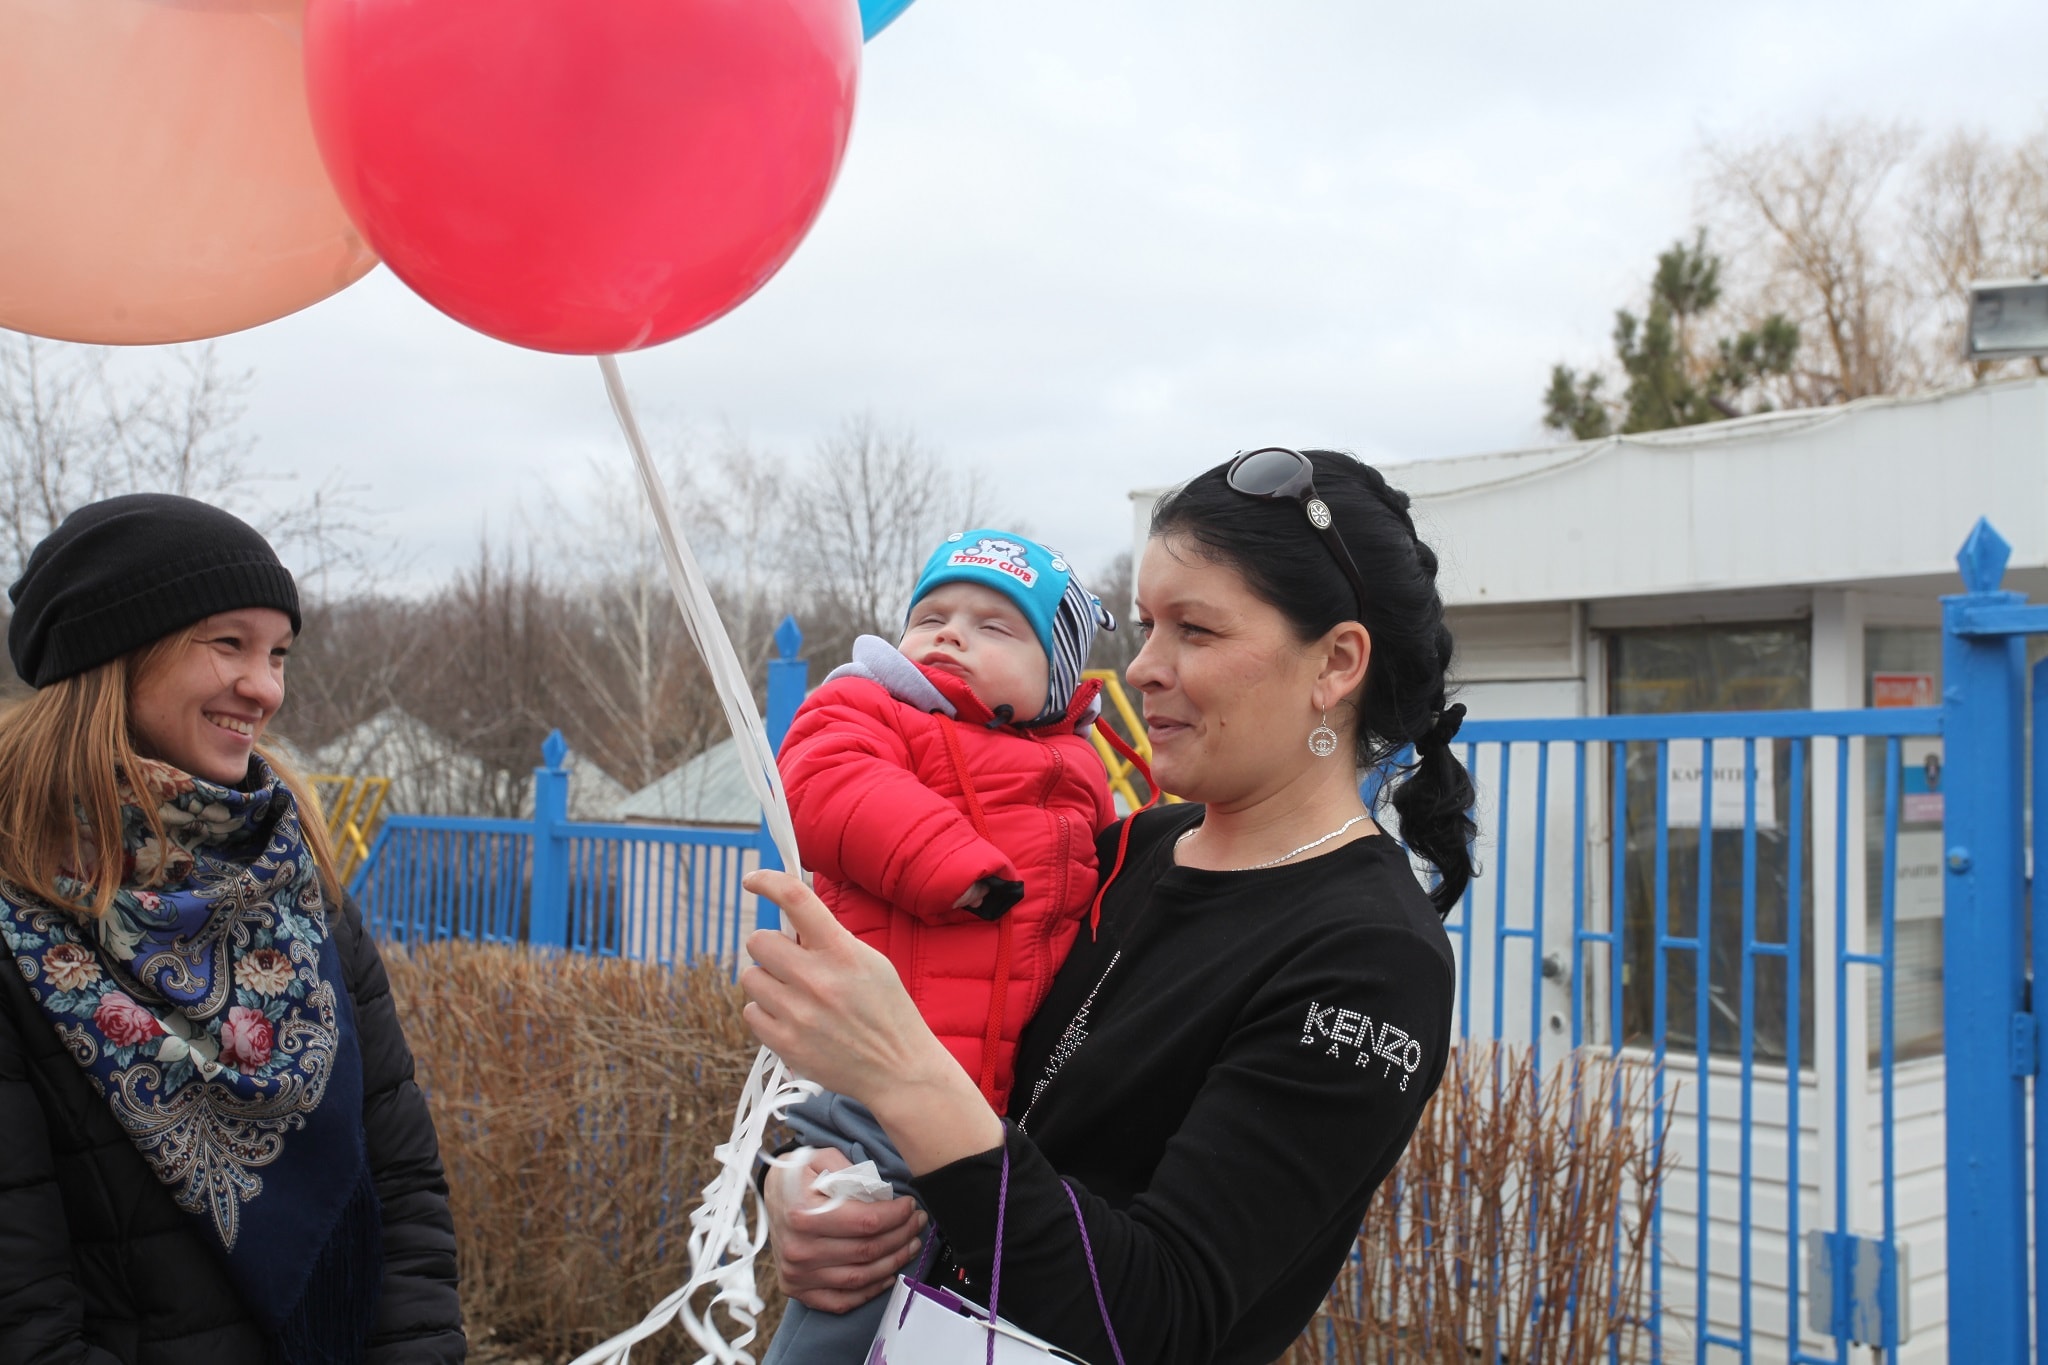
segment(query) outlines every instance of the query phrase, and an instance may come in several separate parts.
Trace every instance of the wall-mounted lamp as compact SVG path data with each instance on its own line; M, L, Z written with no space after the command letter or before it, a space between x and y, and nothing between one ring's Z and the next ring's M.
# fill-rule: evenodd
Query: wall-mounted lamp
M2048 280L2038 274L2028 279L1979 281L1970 285L1970 309L1965 357L1972 361L1991 361L2048 356Z

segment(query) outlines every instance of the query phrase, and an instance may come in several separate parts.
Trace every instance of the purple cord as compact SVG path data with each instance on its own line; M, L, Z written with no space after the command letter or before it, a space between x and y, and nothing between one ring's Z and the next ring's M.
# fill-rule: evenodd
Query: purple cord
M992 1259L990 1292L988 1306L989 1322L985 1365L994 1365L995 1343L994 1323L998 1316L997 1304L999 1295L1001 1266L1010 1161L1007 1143L1009 1126L1005 1123L994 1252Z
M1007 1143L1008 1129L1006 1124L1002 1153L994 1247L991 1264L985 1365L994 1365L996 1334L993 1326L997 1318L1010 1160ZM1075 1190L1062 1179L1062 1188L1067 1195L1077 1221L1086 1263L1098 1308L1117 1365L1126 1365L1108 1310L1085 1221ZM932 1249L937 1239L935 1233L929 1236L914 1279L921 1280ZM908 1316L909 1302L906 1298L904 1317Z
M1092 1247L1078 1198L1071 1185L1062 1180L1062 1187L1067 1194L1077 1220L1087 1266L1101 1317L1117 1365L1126 1365L1107 1307L1092 1251Z
M936 1230L928 1231L917 1265L909 1278L912 1283L923 1283L938 1241ZM906 1321L915 1295L906 1295L898 1323L899 1330Z

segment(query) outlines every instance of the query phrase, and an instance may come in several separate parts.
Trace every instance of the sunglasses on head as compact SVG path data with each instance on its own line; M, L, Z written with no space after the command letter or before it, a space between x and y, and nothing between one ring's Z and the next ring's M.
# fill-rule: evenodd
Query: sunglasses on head
M1297 502L1302 508L1310 526L1318 534L1354 589L1360 621L1364 614L1367 592L1353 557L1334 527L1330 508L1317 494L1313 480L1313 464L1304 453L1290 448L1268 447L1239 453L1226 469L1226 483L1233 491L1256 499Z

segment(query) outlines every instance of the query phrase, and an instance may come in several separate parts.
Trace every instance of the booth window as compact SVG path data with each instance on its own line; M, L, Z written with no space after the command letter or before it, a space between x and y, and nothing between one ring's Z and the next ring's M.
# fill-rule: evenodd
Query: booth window
M1670 743L1662 929L1668 937L1693 939L1699 927L1701 840L1708 840L1706 1042L1714 1055L1739 1055L1742 1044L1742 944L1744 881L1744 744ZM1811 704L1811 645L1806 622L1616 631L1607 636L1609 711L1624 714L1801 709ZM1657 847L1658 744L1626 745L1623 913L1625 938L1623 1014L1627 1043L1648 1046L1654 1039L1659 873ZM1799 925L1802 967L1798 1026L1803 1064L1813 1060L1812 843L1807 825L1807 865L1796 908L1788 903L1790 743L1759 740L1756 745L1756 931L1759 942L1785 942L1788 922ZM1756 957L1753 1035L1757 1059L1783 1062L1788 1056L1787 963L1782 957ZM1665 951L1665 1036L1670 1049L1691 1052L1699 1043L1698 955L1689 948ZM1703 802L1700 768L1709 761L1715 771Z

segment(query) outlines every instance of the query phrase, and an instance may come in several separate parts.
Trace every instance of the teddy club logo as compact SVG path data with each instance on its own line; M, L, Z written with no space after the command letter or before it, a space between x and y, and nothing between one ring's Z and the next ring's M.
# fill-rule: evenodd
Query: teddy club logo
M947 560L948 566L969 566L990 569L1014 578L1027 588L1034 586L1039 575L1028 563L1026 547L1005 539L981 538L972 546L956 550Z

